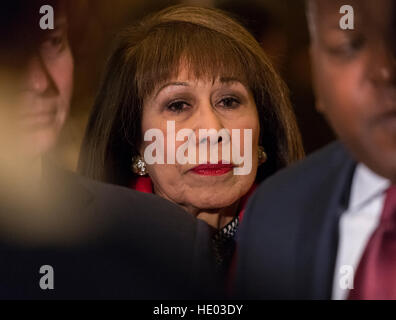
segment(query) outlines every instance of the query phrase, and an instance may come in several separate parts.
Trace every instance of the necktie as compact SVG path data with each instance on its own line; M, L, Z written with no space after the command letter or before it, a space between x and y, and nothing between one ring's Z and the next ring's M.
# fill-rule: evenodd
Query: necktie
M378 227L373 233L363 254L355 274L354 289L350 290L349 297L350 300L392 300L396 299L396 184L387 190L383 209Z

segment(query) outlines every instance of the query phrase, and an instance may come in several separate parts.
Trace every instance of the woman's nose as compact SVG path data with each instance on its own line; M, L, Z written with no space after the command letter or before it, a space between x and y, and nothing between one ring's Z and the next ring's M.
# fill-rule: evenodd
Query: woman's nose
M223 123L221 117L216 111L214 107L209 103L205 103L205 105L201 106L198 114L199 120L198 119L199 124L197 129L216 130L217 134L221 129L224 129ZM220 143L222 139L221 136L214 135L212 136L216 137L216 142ZM215 141L211 141L211 143L215 143Z
M28 63L26 72L25 72L24 86L26 90L34 92L38 94L43 94L50 88L51 84L51 78L46 66L40 56L36 55L31 57Z
M199 112L200 128L205 129L212 129L219 130L223 128L223 125L221 117L219 114L212 105L212 104L208 102L206 103L200 107Z

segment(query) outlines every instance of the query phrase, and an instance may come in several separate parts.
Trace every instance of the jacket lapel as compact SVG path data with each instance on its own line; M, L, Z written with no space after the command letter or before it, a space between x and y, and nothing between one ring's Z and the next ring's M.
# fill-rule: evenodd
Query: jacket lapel
M355 165L354 161L339 143L333 153L326 160L329 164L327 172L322 174L326 176L316 190L312 190L312 201L300 223L298 247L296 254L298 273L300 275L298 288L299 296L303 295L303 298L310 299L331 299L334 270L338 246L338 228L340 216L346 209L348 204L350 187Z

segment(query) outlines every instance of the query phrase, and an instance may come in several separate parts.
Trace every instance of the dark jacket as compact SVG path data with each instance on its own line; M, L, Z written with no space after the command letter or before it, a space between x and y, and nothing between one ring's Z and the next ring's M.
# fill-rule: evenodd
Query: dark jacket
M240 231L240 240L238 249L237 290L239 297L257 299L331 299L332 284L338 245L338 228L340 216L348 205L351 182L356 163L340 143L336 142L292 166L279 172L264 182L250 200Z
M51 193L51 200L45 210L52 214L73 222L66 227L70 229L72 241L46 241L35 244L15 238L9 234L0 237L0 299L59 299L68 298L79 299L92 298L105 299L111 298L144 299L205 298L208 291L206 284L210 271L210 258L207 231L207 226L177 206L155 195L145 194L127 189L90 180L62 170L55 170L43 179ZM54 270L54 290L42 290L39 285L40 278L44 275L38 272L42 265L51 265ZM2 210L8 210L9 214L18 214L18 209L3 204ZM59 232L65 231L60 227Z

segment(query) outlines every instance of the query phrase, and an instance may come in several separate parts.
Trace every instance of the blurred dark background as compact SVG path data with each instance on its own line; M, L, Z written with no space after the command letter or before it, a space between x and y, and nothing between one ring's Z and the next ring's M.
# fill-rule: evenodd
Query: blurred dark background
M106 60L110 53L115 35L123 28L150 13L175 4L184 3L196 5L217 7L229 12L247 27L255 36L271 59L288 86L300 129L302 133L305 149L308 154L330 142L334 137L322 116L315 109L315 101L312 91L309 52L309 38L306 24L304 0L198 0L192 1L152 0L71 0L72 6L70 37L75 58L75 83L74 96L70 118L63 133L59 144L54 153L56 159L62 166L74 170L76 166L79 151L85 128L93 101L100 82L101 76Z

